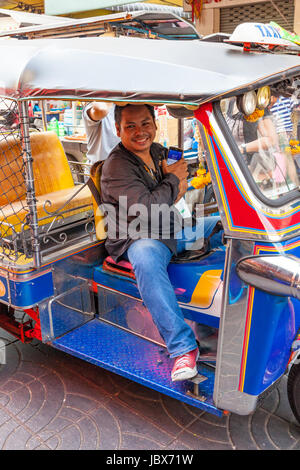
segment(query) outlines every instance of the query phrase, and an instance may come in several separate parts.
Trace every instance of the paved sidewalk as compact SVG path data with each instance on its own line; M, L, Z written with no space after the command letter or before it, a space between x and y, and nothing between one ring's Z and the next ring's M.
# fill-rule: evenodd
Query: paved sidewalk
M300 450L300 426L295 422L284 394L285 380L272 393L252 416L229 415L220 419L141 386L123 378L37 342L25 345L0 329L0 338L7 340L6 353L6 365L0 365L0 449L5 450L97 450L188 450L279 450Z

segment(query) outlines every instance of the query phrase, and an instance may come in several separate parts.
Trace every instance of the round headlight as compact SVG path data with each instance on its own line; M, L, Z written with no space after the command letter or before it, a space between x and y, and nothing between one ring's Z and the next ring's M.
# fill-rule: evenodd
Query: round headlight
M257 102L257 96L255 92L256 91L251 91L242 95L237 98L237 104L238 108L242 113L246 115L250 115L255 111Z
M271 93L270 88L269 86L264 86L257 91L257 107L260 109L265 109L268 105L270 102Z

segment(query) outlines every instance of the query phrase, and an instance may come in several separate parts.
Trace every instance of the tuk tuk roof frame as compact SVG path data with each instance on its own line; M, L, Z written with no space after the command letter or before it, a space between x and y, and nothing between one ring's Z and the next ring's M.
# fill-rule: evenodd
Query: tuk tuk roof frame
M196 41L166 41L135 38L107 38L96 37L90 38L18 40L14 39L0 39L0 52L2 64L0 75L0 94L4 97L19 101L53 99L89 101L94 100L121 102L145 102L155 104L164 103L195 107L210 101L214 101L286 79L294 75L300 74L300 57L286 54L266 54L255 52L245 52L240 47L222 43Z

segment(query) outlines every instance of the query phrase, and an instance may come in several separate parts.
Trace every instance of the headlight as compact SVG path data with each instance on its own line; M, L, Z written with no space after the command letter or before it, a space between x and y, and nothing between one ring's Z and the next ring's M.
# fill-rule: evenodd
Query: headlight
M240 112L241 112L246 115L250 115L255 111L257 103L257 96L255 92L256 91L251 91L237 97L237 106Z
M257 107L260 109L265 109L268 105L270 102L271 93L270 88L269 86L264 86L257 91Z

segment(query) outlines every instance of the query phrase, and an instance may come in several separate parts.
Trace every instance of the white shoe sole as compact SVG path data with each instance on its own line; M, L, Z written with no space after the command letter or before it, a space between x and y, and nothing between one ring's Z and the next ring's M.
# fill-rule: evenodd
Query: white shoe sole
M177 381L181 381L191 379L195 377L198 373L197 367L196 367L192 369L183 369L173 374L172 375L171 377L173 382Z

